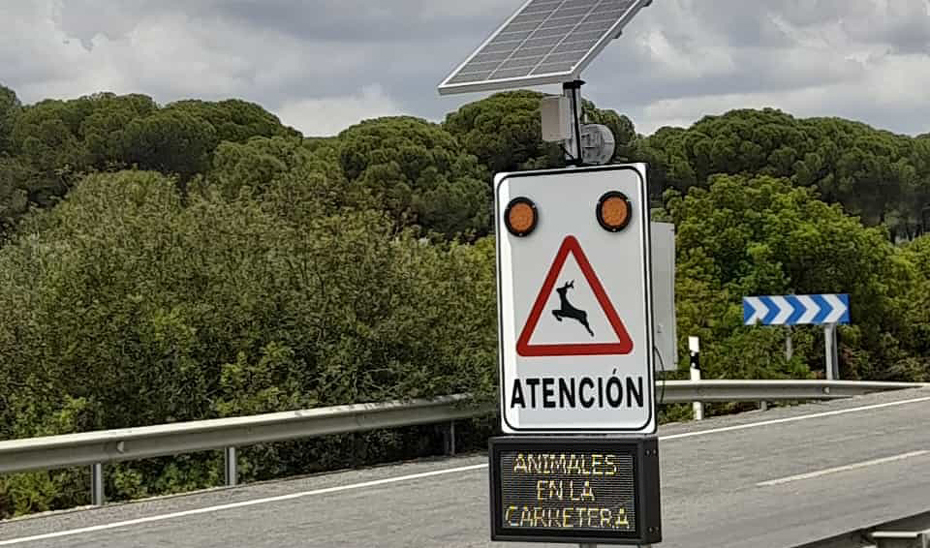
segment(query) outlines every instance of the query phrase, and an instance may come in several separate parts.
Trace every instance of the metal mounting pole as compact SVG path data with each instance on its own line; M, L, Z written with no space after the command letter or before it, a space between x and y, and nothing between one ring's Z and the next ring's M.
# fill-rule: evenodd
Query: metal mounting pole
M570 165L581 166L583 163L583 152L581 139L582 103L580 90L585 81L576 80L571 82L567 82L563 84L563 95L569 99L571 115L572 119L571 124L571 139L567 142L566 160Z
M792 332L792 328L787 326L786 347L786 361L790 361L793 357L793 347Z
M96 463L91 466L91 503L95 506L102 506L105 502L105 496L103 470L103 463Z
M839 380L837 334L837 324L827 324L824 329L825 337L825 353L826 357L825 364L827 380Z

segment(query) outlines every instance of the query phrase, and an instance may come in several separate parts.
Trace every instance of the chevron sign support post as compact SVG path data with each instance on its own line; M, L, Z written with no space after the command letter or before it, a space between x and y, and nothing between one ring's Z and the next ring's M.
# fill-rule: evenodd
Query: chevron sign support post
M743 298L744 318L745 325L815 325L848 324L850 320L849 309L849 296L845 294L822 294L818 295L799 295L747 297Z
M849 296L845 294L820 294L812 295L761 296L745 297L743 301L744 325L823 325L825 330L826 370L826 378L830 380L839 379L837 336L836 325L850 323ZM790 331L788 345L790 349Z

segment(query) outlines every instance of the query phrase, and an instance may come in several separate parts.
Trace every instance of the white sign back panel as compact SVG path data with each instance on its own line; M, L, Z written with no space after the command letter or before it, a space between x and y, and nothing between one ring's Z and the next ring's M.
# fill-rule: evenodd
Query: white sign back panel
M678 367L677 330L675 302L675 270L676 264L675 227L672 223L651 222L653 304L655 345L657 358L656 371L676 371Z
M652 434L656 429L653 351L653 323L648 205L644 164L502 174L495 177L495 193L498 251L498 284L501 378L502 428L508 433L582 433L603 432ZM615 232L604 228L596 212L605 195L626 197L629 209L626 227ZM519 203L533 205L537 221L528 234L516 235L507 228L508 209Z

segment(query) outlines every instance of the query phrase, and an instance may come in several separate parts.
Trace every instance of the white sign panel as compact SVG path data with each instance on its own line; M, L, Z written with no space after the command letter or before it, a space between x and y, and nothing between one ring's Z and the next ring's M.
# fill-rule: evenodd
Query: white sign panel
M653 304L656 364L656 371L676 371L678 367L677 332L675 300L675 227L672 223L651 222Z
M501 174L494 179L498 244L498 292L500 320L502 420L505 433L581 433L604 432L652 434L656 429L653 370L653 332L649 221L644 164Z

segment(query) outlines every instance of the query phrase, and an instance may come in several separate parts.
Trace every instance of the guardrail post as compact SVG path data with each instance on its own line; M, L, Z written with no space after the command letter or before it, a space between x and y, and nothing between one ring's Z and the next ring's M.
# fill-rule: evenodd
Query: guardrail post
M103 463L96 463L91 466L91 504L95 506L102 506L105 502L105 497L103 467Z
M444 437L445 453L450 456L454 456L456 454L455 431L455 420L449 422L448 430L447 428L444 433Z
M700 344L699 337L693 336L689 338L690 362L690 377L691 381L701 381L700 358ZM694 420L703 420L704 416L703 402L696 401L692 403Z
M233 446L224 448L224 474L226 486L231 487L236 486L238 482L237 473L237 448Z

